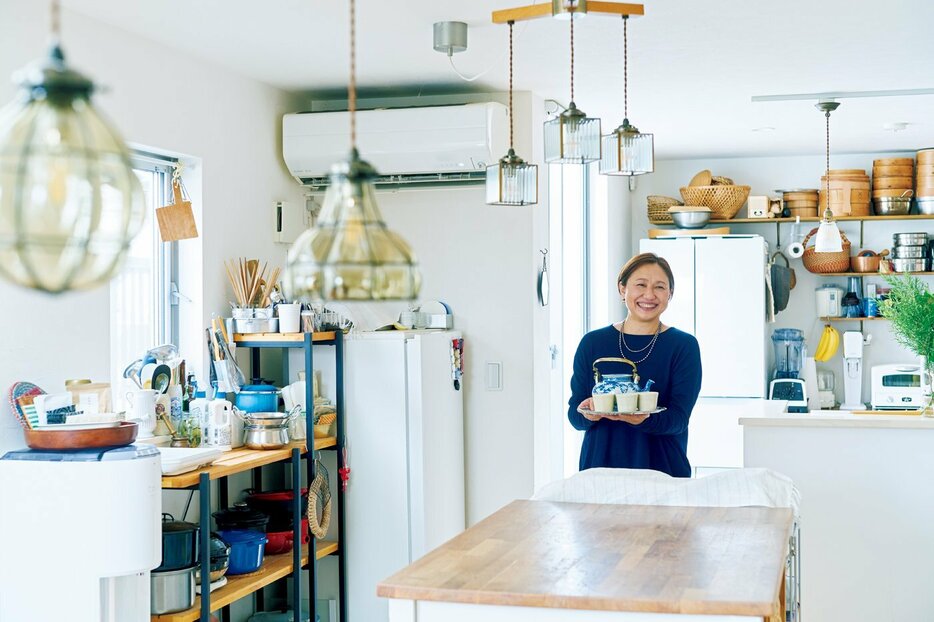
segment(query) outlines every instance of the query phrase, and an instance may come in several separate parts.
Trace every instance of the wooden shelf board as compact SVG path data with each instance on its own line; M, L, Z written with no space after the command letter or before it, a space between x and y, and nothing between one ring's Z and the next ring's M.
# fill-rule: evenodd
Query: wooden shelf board
M835 216L834 220L843 222L852 221L885 221L908 220L934 220L934 215L920 214L910 214L908 215L864 216ZM711 219L708 224L715 225L719 225L735 223L736 224L760 224L793 223L797 220L795 217L780 218L745 218L721 219ZM800 222L811 222L816 223L820 221L821 217L801 217ZM653 223L649 223L656 226L673 226L672 223Z
M854 318L840 317L820 317L820 320L826 322L852 322L875 321L887 321L887 318L881 316L873 317L858 317Z
M247 334L235 333L233 337L234 343L257 343L280 344L284 343L293 344L300 344L304 342L305 337L305 333L257 333ZM330 341L336 339L336 333L333 331L317 332L312 334L312 342Z
M908 274L914 276L923 276L934 275L934 271L920 271L918 272L910 272L906 273L900 272L885 273L875 272L848 272L826 273L813 273L819 276L847 276L870 277L899 276L898 275Z
M292 551L283 554L266 556L260 569L254 573L228 577L227 584L211 593L211 609L215 611L236 601L292 573ZM193 622L200 618L200 596L197 596L193 607L182 612L151 617L151 622ZM316 556L319 560L338 551L338 542L322 541L317 544ZM308 547L303 547L301 562L304 567L308 562Z
M271 450L259 450L240 448L224 453L209 466L182 474L162 477L161 487L165 489L187 488L198 484L201 473L207 472L212 480L242 472L258 467L289 459L292 448L299 448L304 454L305 450L305 440L289 444L286 448ZM314 439L314 451L336 446L336 438L332 437Z

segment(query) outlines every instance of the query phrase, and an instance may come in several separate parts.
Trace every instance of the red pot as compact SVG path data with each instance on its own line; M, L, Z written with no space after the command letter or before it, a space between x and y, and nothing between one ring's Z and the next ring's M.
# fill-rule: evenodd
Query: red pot
M266 545L266 553L271 555L285 553L292 550L294 539L294 535L292 530L284 530L286 531L267 532L266 535L268 541ZM302 523L302 532L301 541L303 545L307 545L311 541L307 518L303 518Z

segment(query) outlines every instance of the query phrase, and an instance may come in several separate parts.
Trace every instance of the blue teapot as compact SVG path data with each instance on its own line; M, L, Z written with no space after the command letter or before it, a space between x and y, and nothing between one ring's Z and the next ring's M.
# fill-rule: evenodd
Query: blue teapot
M639 392L639 378L635 364L630 359L614 357L605 357L594 360L593 367L595 385L592 391L593 402L595 410L599 412L611 412L616 411L616 395ZM631 374L609 374L601 375L597 365L602 362L616 362L628 364L633 370ZM632 408L627 410L636 410Z

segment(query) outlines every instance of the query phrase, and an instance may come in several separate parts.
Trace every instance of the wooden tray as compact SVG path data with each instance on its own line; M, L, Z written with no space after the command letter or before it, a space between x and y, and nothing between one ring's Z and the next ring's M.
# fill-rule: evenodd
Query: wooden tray
M118 447L131 444L136 438L138 431L138 424L134 422L122 422L118 427L84 430L24 430L25 441L30 448L41 450L70 450L113 447Z

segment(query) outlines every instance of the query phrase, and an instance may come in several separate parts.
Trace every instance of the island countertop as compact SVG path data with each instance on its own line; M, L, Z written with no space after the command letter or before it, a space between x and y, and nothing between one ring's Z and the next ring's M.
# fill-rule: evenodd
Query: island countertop
M774 616L779 599L793 519L791 509L755 507L725 508L562 503L541 501L515 501L377 585L377 595L394 599L606 611L761 616Z
M887 414L882 411L812 411L808 413L786 413L762 417L743 417L738 420L741 426L793 427L880 428L896 429L934 429L934 417L921 417L920 412L912 413L897 411L901 414Z

